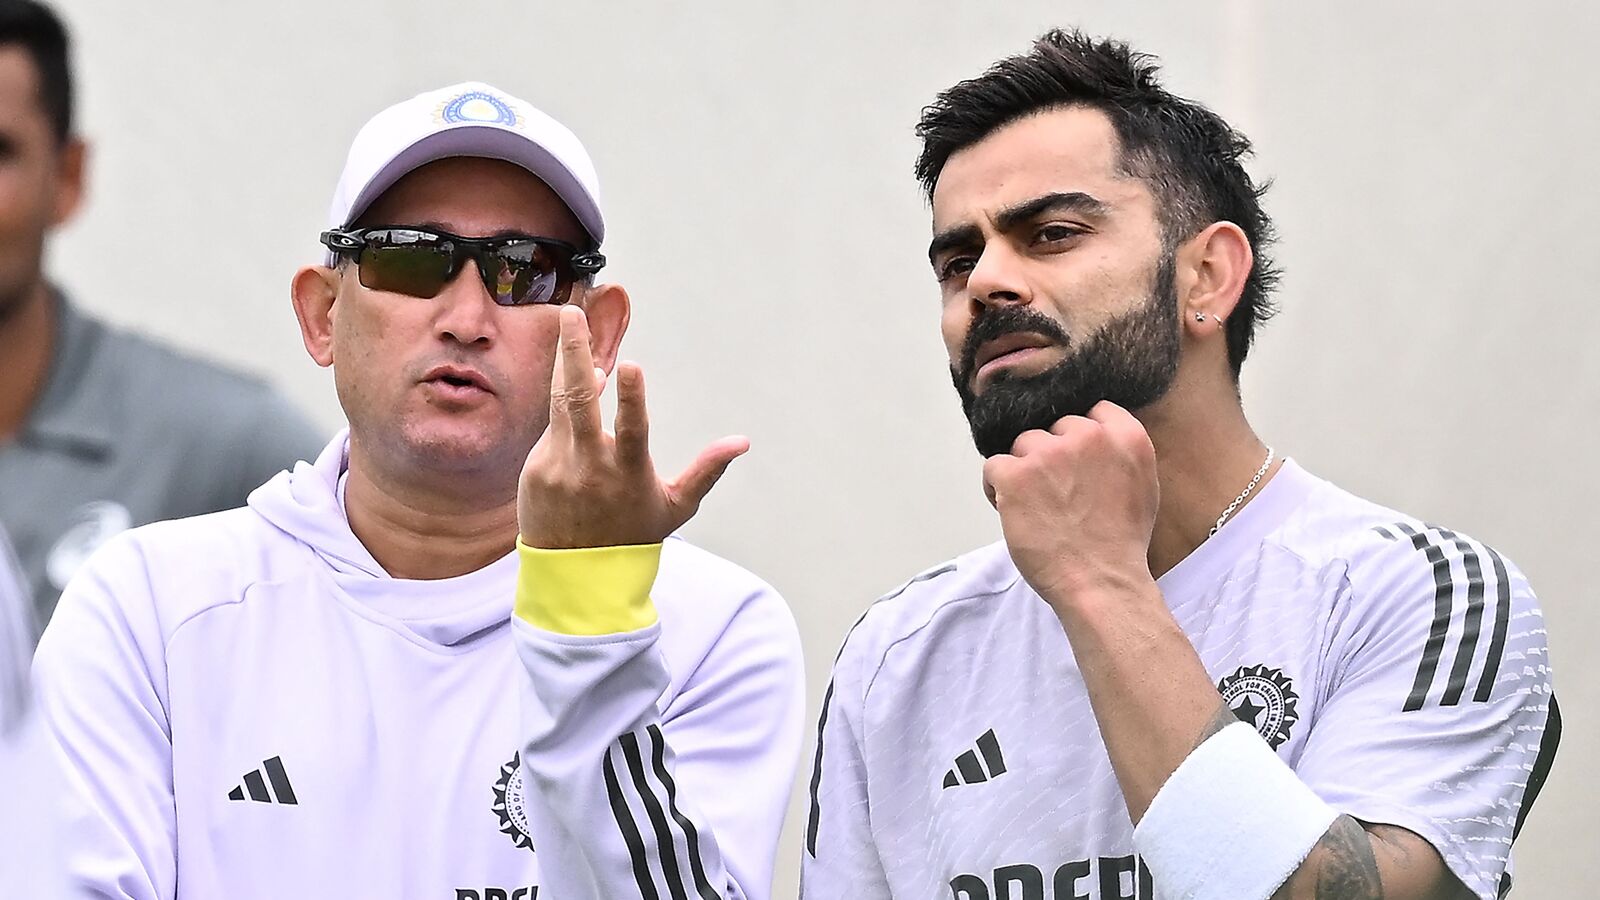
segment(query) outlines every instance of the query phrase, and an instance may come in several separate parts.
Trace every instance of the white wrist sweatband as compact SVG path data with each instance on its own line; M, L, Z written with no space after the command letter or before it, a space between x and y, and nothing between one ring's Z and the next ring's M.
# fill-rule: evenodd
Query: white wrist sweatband
M1160 900L1266 900L1294 873L1339 814L1306 786L1249 724L1241 722L1229 725L1205 741L1182 762L1158 792L1134 833L1134 844L1151 873Z

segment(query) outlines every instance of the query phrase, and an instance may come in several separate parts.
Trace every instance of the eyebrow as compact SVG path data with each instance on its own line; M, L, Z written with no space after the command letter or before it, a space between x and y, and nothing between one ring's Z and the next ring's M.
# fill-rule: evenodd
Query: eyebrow
M1005 209L995 216L996 227L1002 231L1008 231L1023 223L1034 219L1046 213L1061 212L1075 212L1088 217L1102 217L1109 212L1109 206L1094 196L1081 192L1058 192L1040 196Z
M999 212L994 219L998 230L1005 232L1047 213L1060 212L1076 212L1091 218L1104 217L1110 210L1109 205L1089 194L1082 192L1052 192L1018 203ZM982 231L974 224L965 224L948 229L936 235L930 243L928 251L930 264L941 254L956 248L976 246L982 244Z
M935 264L938 257L948 251L959 248L976 246L982 244L982 232L976 225L966 224L942 231L933 238L928 248L928 256L930 264Z

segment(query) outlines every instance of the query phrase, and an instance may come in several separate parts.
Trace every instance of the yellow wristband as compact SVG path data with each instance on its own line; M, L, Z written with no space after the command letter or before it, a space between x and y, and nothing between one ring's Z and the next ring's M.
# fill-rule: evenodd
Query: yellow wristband
M515 615L534 626L555 633L579 636L595 636L639 630L656 622L658 615L649 594L659 567L662 544L655 544L557 550L530 548L518 540L519 571L514 608Z

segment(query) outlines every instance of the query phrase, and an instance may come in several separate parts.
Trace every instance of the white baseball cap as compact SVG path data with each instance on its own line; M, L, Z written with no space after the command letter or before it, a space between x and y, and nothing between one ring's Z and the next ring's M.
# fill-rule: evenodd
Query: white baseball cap
M478 157L502 160L521 166L542 180L563 200L598 247L604 239L604 222L600 207L598 178L592 161L579 139L567 127L528 103L482 82L467 82L423 93L387 108L370 119L356 135L334 193L328 219L330 229L347 228L386 190L408 173L432 161L452 157Z

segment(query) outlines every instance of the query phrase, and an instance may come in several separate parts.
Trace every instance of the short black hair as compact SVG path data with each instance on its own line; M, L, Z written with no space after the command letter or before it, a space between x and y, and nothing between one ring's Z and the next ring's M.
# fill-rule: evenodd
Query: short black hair
M930 200L948 158L1009 124L1039 112L1074 107L1097 109L1108 117L1120 141L1120 165L1125 174L1145 181L1157 200L1164 238L1170 249L1216 221L1231 221L1245 233L1255 255L1238 305L1226 321L1227 345L1235 380L1252 343L1256 327L1277 312L1270 297L1281 275L1267 251L1276 239L1273 224L1259 202L1268 185L1254 183L1241 162L1251 153L1251 142L1204 105L1171 94L1160 85L1158 61L1118 41L1093 39L1076 30L1053 29L1038 39L1029 53L1002 59L980 76L947 88L923 111L915 132L924 145L914 169Z
M51 8L35 0L0 0L0 46L21 45L31 56L39 75L39 99L58 141L65 141L72 132L73 96L72 76L69 62L70 40L63 23Z

